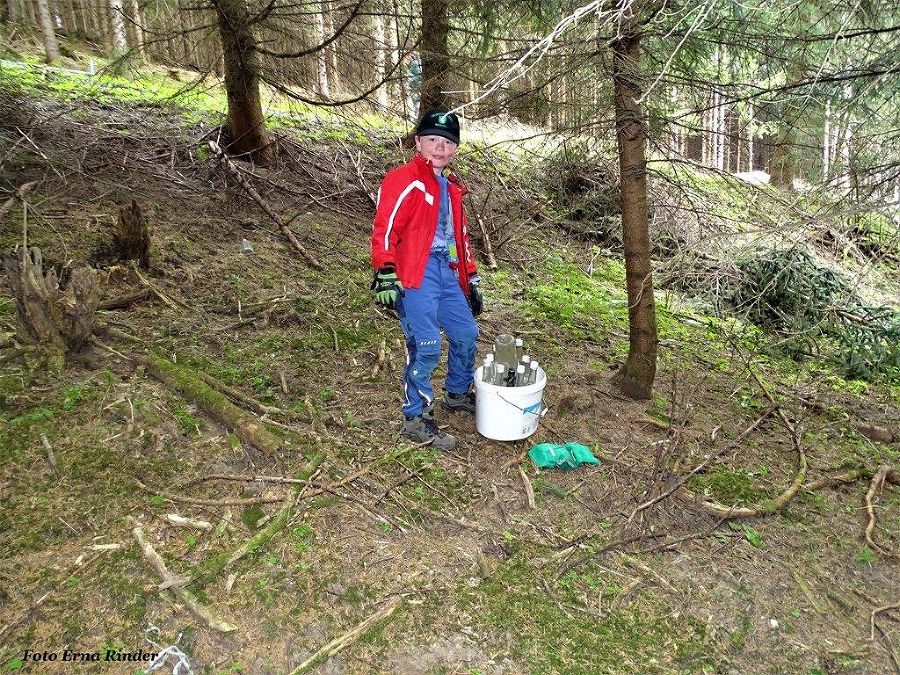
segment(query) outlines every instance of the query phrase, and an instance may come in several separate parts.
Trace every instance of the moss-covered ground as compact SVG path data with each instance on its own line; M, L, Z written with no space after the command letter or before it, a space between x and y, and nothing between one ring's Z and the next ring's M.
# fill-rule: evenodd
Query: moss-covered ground
M661 351L654 399L626 401L609 382L627 351L627 305L621 259L595 244L565 237L548 224L498 246L499 270L480 266L489 306L480 320L482 355L502 330L521 334L550 376L545 398L550 410L533 438L515 444L486 441L466 417L440 417L461 442L452 454L408 446L398 437L399 377L405 357L398 324L371 304L368 238L371 208L352 161L357 152L369 189L403 154L373 141L381 132L302 112L279 128L279 163L249 177L326 268L320 273L303 264L245 195L216 171L195 141L217 122L222 102L215 90L165 103L182 86L160 73L105 80L104 89L28 67L0 71L0 189L40 181L28 199L29 238L53 261L88 261L111 233L118 202L134 197L149 216L153 245L152 282L189 308L172 307L154 299L102 314L99 342L60 372L43 372L14 357L0 365L0 672L144 672L137 665L111 662L71 665L23 659L25 650L97 652L179 646L197 673L285 673L398 595L404 602L391 618L313 672L359 674L887 673L900 640L896 612L880 616L883 635L869 640L871 610L897 600L897 565L863 545L865 482L800 492L778 515L743 522L714 516L672 497L632 517L635 508L713 453L728 450L687 482L693 491L728 505L746 506L778 494L793 479L796 459L790 437L774 415L734 443L771 405L747 371L749 362L795 426L810 462L810 482L856 467L900 466L898 446L869 440L857 431L861 423L895 429L900 415L900 389L894 382L848 380L836 362L789 359L764 332L669 288L656 295ZM135 518L173 573L196 574L267 526L291 488L268 481L197 480L214 474L294 477L317 451L327 456L280 533L220 574L190 586L201 599L239 629L230 635L213 632L164 590L131 536ZM220 380L278 410L267 417L271 430L301 440L275 456L265 456L126 356L149 351ZM570 440L594 447L600 466L560 474L504 465L534 442ZM900 491L887 485L877 498L877 539L887 550L900 551ZM16 347L14 304L6 291L0 292L0 359ZM103 260L109 298L136 291L140 282L123 267ZM459 158L477 198L490 166L482 149ZM0 223L0 244L6 253L21 239L23 210L19 204ZM174 528L163 520L170 513L208 520L212 531ZM515 175L507 174L497 202L516 203ZM750 219L760 206L748 197L739 218ZM239 253L244 237L254 244L253 255ZM17 144L16 126L34 142Z

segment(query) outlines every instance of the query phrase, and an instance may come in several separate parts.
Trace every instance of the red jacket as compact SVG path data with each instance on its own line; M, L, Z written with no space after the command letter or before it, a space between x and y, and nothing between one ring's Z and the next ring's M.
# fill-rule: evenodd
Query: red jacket
M388 265L394 264L401 283L408 288L420 288L439 219L440 187L432 165L417 153L411 161L391 171L385 176L378 194L371 243L372 264L376 270ZM469 277L477 273L467 229L467 218L463 209L462 199L467 191L457 177L451 174L449 178L450 215L452 219L459 262L450 264L455 269L464 294L469 294Z

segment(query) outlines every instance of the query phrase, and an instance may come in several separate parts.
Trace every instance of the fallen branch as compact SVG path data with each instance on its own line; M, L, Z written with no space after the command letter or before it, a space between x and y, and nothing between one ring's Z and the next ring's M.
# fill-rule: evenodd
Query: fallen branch
M256 533L233 551L229 553L224 553L201 565L193 575L194 583L201 587L211 582L222 572L247 555L267 545L277 533L281 531L289 521L295 504L312 477L320 467L325 458L324 453L320 453L307 462L300 472L297 480L302 482L304 488L296 489L284 498L282 507L275 516L263 529Z
M674 595L679 595L678 590L670 583L658 573L638 559L626 554L622 554L622 560L630 567L638 571L646 577L653 579L663 588Z
M281 232L288 240L291 245L312 268L322 271L322 265L313 258L279 216L247 181L238 169L224 153L215 141L208 141L209 146L221 165L228 171L261 209L277 224Z
M683 500L694 504L713 514L729 518L753 518L776 513L782 509L796 496L805 481L808 468L808 462L800 437L793 423L789 420L780 406L752 368L752 364L748 363L748 369L751 375L790 435L793 448L797 455L798 465L794 478L784 491L774 498L748 507L729 506L713 500L702 498L682 486L678 490L677 496Z
M379 372L386 360L386 339L382 339L379 346L376 363L374 365L371 372L371 377L376 378Z
M131 268L137 277L139 281L155 295L165 304L172 308L191 309L188 305L181 301L173 298L165 293L154 284L141 273L136 262L131 260Z
M881 490L886 482L896 485L900 485L900 471L886 465L882 465L873 477L865 498L865 506L868 517L868 521L865 531L865 541L871 549L886 557L897 557L897 554L891 552L879 545L874 539L874 535L876 524L876 519L874 505L874 499Z
M218 617L208 608L191 592L179 586L180 580L171 574L167 568L164 561L145 538L141 526L136 524L132 532L142 551L145 558L161 578L164 585L187 607L210 628L219 632L228 633L237 630L236 626Z
M37 180L23 184L0 208L0 219L2 219L13 207L17 200L21 201L37 184Z
M637 506L628 517L627 522L631 522L637 514L664 500L677 491L682 498L686 495L694 496L691 492L684 488L684 484L693 476L703 470L712 462L738 445L775 411L770 407L748 427L732 442L717 452L712 454L688 473L679 477L669 489L656 497ZM647 417L645 422L652 418ZM669 429L668 425L664 428ZM688 501L696 501L692 499Z
M266 405L251 396L229 386L205 372L198 372L198 376L207 384L214 389L225 395L233 401L242 403L255 412L262 415L277 415L294 419L308 420L307 416L297 412Z
M177 527L190 528L204 530L208 531L212 530L212 524L207 521L183 517L177 514L166 514L165 519L170 525Z
M292 671L289 675L300 675L308 672L352 644L372 630L388 620L391 616L402 604L402 597L397 596L391 599L379 610L367 618L349 631L336 638L318 650L314 654Z
M49 462L53 471L56 472L57 470L57 464L54 452L52 447L47 438L45 434L41 434L41 440L42 444L45 449Z
M873 474L870 470L864 469L854 469L833 476L825 477L819 479L808 483L804 485L804 490L811 492L820 489L845 484L850 484L864 478L871 478Z
M152 288L147 287L137 292L117 298L105 300L100 302L96 309L106 311L125 308L133 304L144 300L150 297L153 293Z
M883 642L896 674L900 675L900 658L896 652L893 643L885 631L877 622L877 618L879 614L891 611L900 610L900 602L896 603L877 607L870 613L870 641L874 641L876 632L877 631ZM866 597L870 602L875 599Z

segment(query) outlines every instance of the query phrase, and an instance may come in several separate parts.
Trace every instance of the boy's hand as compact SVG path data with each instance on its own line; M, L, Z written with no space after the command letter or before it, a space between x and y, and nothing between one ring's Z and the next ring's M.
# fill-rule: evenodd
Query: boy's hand
M371 287L375 292L375 298L377 303L389 309L395 309L397 298L403 294L404 288L397 275L394 267L384 267L376 272Z
M468 301L474 318L477 317L483 312L483 296L480 287L480 278L476 275L469 279L469 294Z

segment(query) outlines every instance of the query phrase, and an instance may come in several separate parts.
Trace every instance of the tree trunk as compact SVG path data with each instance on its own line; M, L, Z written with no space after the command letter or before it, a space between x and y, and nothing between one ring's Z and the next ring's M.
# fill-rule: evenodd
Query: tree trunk
M192 68L192 59L191 44L192 38L189 32L190 26L187 19L186 13L188 10L179 3L176 10L175 21L178 28L178 40L181 57L180 58L180 67L187 69Z
M150 257L150 239L149 230L140 208L136 201L132 200L131 204L120 208L116 228L113 234L113 244L117 255L124 260L136 260L143 269L149 269Z
M747 126L748 144L748 149L747 153L748 157L748 171L754 171L755 155L754 149L755 135L755 128L754 109L751 101L748 106L748 122Z
M116 54L124 53L128 48L125 26L125 18L124 13L123 0L109 0L109 7L110 21L112 32L113 46Z
M831 173L831 169L833 161L832 156L833 147L832 136L832 120L831 101L826 101L824 116L823 143L822 162L822 182L827 183Z
M401 64L403 60L403 47L406 46L401 44L400 13L397 0L392 0L391 8L392 10L389 28L390 40L392 59L392 63L397 64ZM394 100L399 100L400 104L398 108L402 111L404 119L411 117L406 109L407 101L406 81L402 68L398 69L399 76L397 79L395 87Z
M338 64L336 42L334 42L323 51L327 55L329 72L329 90L333 93L340 92L340 72ZM322 12L326 39L332 37L335 32L335 28L331 6L328 0L321 0Z
M376 77L382 84L377 91L378 99L379 104L385 112L388 110L390 89L387 79L388 74L387 61L387 49L388 51L386 22L379 5L373 18Z
M142 60L146 60L144 30L144 20L137 0L128 0L129 12L133 28L133 44L139 56Z
M22 6L25 20L22 22L36 27L40 25L38 15L34 3L30 0L22 0Z
M785 126L780 132L775 146L771 154L769 166L770 184L774 186L789 190L793 190L793 183L795 175L794 132L792 124L786 119Z
M50 63L60 58L60 54L58 44L47 0L36 0L38 19L41 31L43 43L45 49L46 61Z
M436 108L448 109L452 107L452 101L446 93L449 69L448 41L449 35L448 0L422 0L422 36L420 48L423 72L422 77L419 117Z
M620 36L613 43L613 80L615 100L616 129L619 159L621 204L628 304L629 308L629 353L626 361L614 378L616 385L627 395L636 399L650 399L657 366L658 337L656 324L647 200L645 145L646 133L645 121L637 101L641 93L639 84L640 28L635 16L631 15L623 23Z
M112 19L110 13L110 8L109 3L105 0L96 0L98 11L98 17L101 27L101 42L104 47L107 47L113 43L112 37Z
M266 135L260 95L258 57L255 38L250 25L247 7L245 0L217 0L216 5L220 35L223 48L226 92L228 104L228 126L231 136L231 143L228 149L231 153L248 154L256 163L267 164L272 160L272 150Z
M75 7L76 0L59 0L59 11L62 17L64 34L75 36L81 33L78 23L78 20Z
M330 90L328 76L327 53L323 48L316 52L317 76L317 87L320 97L326 99L330 98ZM325 23L323 3L320 2L314 16L314 24L316 44L320 45L325 42L326 38Z

